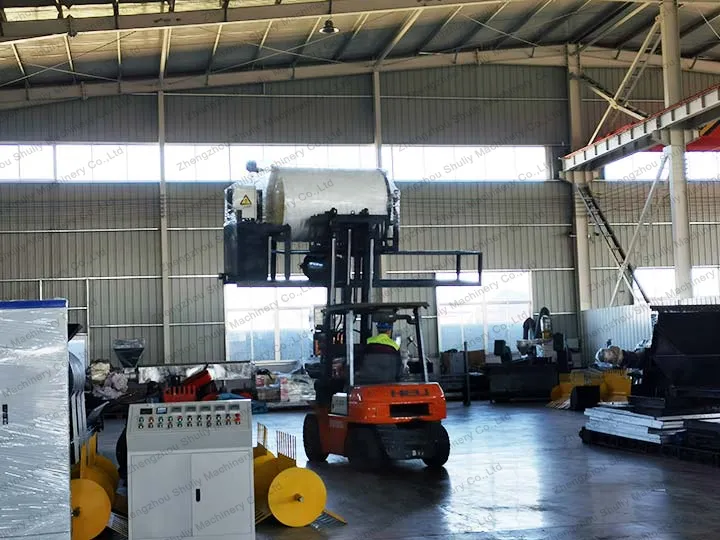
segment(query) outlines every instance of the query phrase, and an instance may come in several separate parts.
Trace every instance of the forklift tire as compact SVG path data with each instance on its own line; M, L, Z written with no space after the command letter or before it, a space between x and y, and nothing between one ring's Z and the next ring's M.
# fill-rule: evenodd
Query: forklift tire
M303 442L306 455L309 462L325 462L329 453L323 452L319 428L319 424L316 415L313 413L308 413L305 417L303 427Z
M345 453L352 467L361 471L370 471L379 469L386 463L387 458L376 430L371 426L363 426L355 425L349 427L346 443L346 448Z
M450 452L450 442L448 433L442 424L438 423L434 423L428 426L427 432L428 440L431 441L434 451L433 457L429 458L423 458L425 465L430 468L442 468L448 459Z

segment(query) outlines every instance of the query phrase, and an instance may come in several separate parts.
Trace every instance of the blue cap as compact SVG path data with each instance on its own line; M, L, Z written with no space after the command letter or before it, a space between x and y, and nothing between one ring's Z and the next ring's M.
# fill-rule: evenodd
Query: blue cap
M377 331L382 332L389 331L393 329L393 327L392 323L386 322L378 322L376 325Z

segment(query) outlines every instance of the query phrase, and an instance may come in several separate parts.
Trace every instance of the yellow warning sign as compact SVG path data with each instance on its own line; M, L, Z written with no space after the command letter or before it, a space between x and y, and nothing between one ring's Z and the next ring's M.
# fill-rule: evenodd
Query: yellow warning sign
M241 201L240 204L242 206L252 206L252 202L248 196L246 194Z

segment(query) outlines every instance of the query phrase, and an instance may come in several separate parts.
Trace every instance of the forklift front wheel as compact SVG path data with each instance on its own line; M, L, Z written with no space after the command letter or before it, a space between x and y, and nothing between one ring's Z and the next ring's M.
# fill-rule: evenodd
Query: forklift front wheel
M314 413L308 413L305 417L303 427L303 442L306 455L310 462L325 462L329 453L323 452L318 420Z

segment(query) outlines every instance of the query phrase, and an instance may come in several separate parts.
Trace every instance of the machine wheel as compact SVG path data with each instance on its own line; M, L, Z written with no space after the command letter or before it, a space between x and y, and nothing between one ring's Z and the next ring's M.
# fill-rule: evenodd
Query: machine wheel
M434 454L432 458L422 458L427 467L434 468L442 468L449 458L450 450L450 442L448 433L442 424L438 423L434 423L429 426L427 431L428 439L434 450Z
M310 462L325 462L329 454L323 451L318 420L314 413L310 413L305 416L303 427L303 442L306 455Z
M346 444L346 455L350 462L351 466L359 470L366 471L380 469L386 462L387 458L376 430L370 426L360 426L356 425L349 428Z

